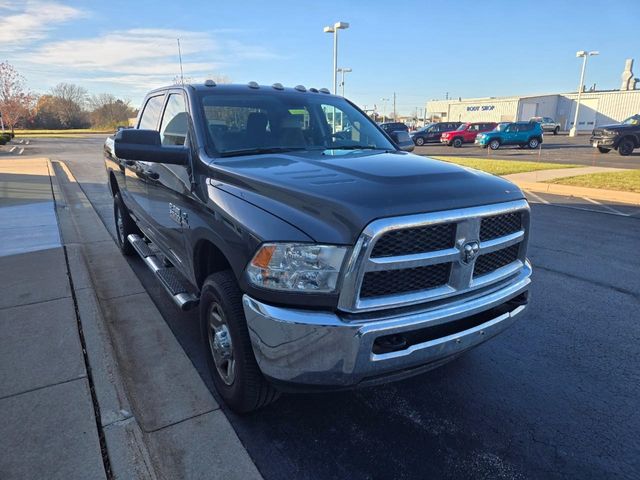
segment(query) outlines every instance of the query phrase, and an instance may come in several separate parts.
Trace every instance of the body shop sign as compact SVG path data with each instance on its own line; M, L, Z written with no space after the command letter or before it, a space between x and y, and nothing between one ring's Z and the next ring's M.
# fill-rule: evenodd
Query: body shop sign
M481 106L469 106L465 109L469 112L476 111L489 111L494 110L495 106L493 105L483 105Z

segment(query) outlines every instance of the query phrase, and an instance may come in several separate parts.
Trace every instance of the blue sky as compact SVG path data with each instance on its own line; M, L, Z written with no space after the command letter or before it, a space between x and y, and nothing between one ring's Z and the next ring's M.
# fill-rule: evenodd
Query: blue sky
M332 37L321 30L339 20L351 23L350 29L340 32L340 65L354 69L346 78L346 96L362 106L382 108L381 98L391 98L396 91L399 113L410 113L430 99L444 98L446 91L452 98L562 92L576 90L581 66L574 52L581 49L600 50L600 56L590 59L586 82L604 89L618 88L625 58L636 57L636 75L640 77L640 43L638 39L640 0L623 0L609 5L600 1L507 1L403 1L355 0L307 2L299 1L133 1L0 1L0 60L9 60L26 78L30 89L42 93L60 81L80 84L92 93L109 92L128 99L136 106L148 89L170 83L178 72L176 37L182 38L185 75L199 81L212 76L226 76L236 84L254 80L260 83L332 87Z

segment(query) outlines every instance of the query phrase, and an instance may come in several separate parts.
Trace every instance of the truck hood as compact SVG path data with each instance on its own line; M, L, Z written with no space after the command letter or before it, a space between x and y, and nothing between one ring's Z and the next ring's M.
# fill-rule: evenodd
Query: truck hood
M600 126L596 129L597 131L602 132L603 130L607 130L619 132L629 130L635 130L639 128L637 125L614 124L613 124L609 124L611 125L606 125Z
M327 150L323 152L308 152L262 155L212 161L211 185L244 199L297 227L317 242L352 245L367 224L378 218L446 210L502 202L524 198L522 192L514 185L504 179L429 158L401 152L384 152Z

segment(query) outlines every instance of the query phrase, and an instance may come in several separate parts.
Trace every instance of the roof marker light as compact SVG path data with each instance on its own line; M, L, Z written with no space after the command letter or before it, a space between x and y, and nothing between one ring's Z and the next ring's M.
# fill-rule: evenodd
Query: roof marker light
M320 87L319 92L325 94L330 94L330 91L326 88L321 88Z
M280 83L274 83L272 86L273 89L280 90L284 90L284 88L282 84Z
M216 86L216 82L215 81L211 79L207 79L206 81L205 79L204 85L207 87L214 87Z
M302 92L306 92L306 88L302 85L298 85L294 87L295 89L296 90Z
M254 89L259 89L260 87L258 83L254 81L252 81L248 83L248 87Z
M314 93L318 93L318 89L312 87L308 89L310 90L309 91Z

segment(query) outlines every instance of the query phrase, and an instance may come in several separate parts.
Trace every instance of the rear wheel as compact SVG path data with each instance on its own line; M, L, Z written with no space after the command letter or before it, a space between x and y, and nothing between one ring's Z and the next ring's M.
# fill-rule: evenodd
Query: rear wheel
M207 352L207 360L211 376L217 391L231 409L239 413L247 413L263 407L273 402L279 397L279 393L263 376L258 366L254 355L242 305L242 294L231 271L227 270L215 273L207 277L202 288L200 303L200 323L204 346Z
M602 154L606 154L610 152L610 149L608 148L601 147L597 147L598 151Z
M462 146L463 142L464 141L460 138L455 138L452 143L453 147L458 148L459 148Z
M537 148L540 144L539 139L534 137L529 140L527 144L529 148L533 149Z
M559 126L556 126L553 131L554 136L555 135L558 135L560 128L559 130Z
M123 201L119 192L114 195L114 215L116 230L117 243L122 254L128 256L134 254L135 250L128 240L128 234L140 234L140 231L130 215L128 210Z
M500 145L500 141L496 139L492 139L488 144L490 149L495 150L499 149Z
M626 156L631 155L633 151L635 146L634 143L631 139L627 138L621 141L618 146L618 153L622 156Z
M417 137L419 138L416 138L415 142L417 146L421 146L424 145L424 139L421 137Z

